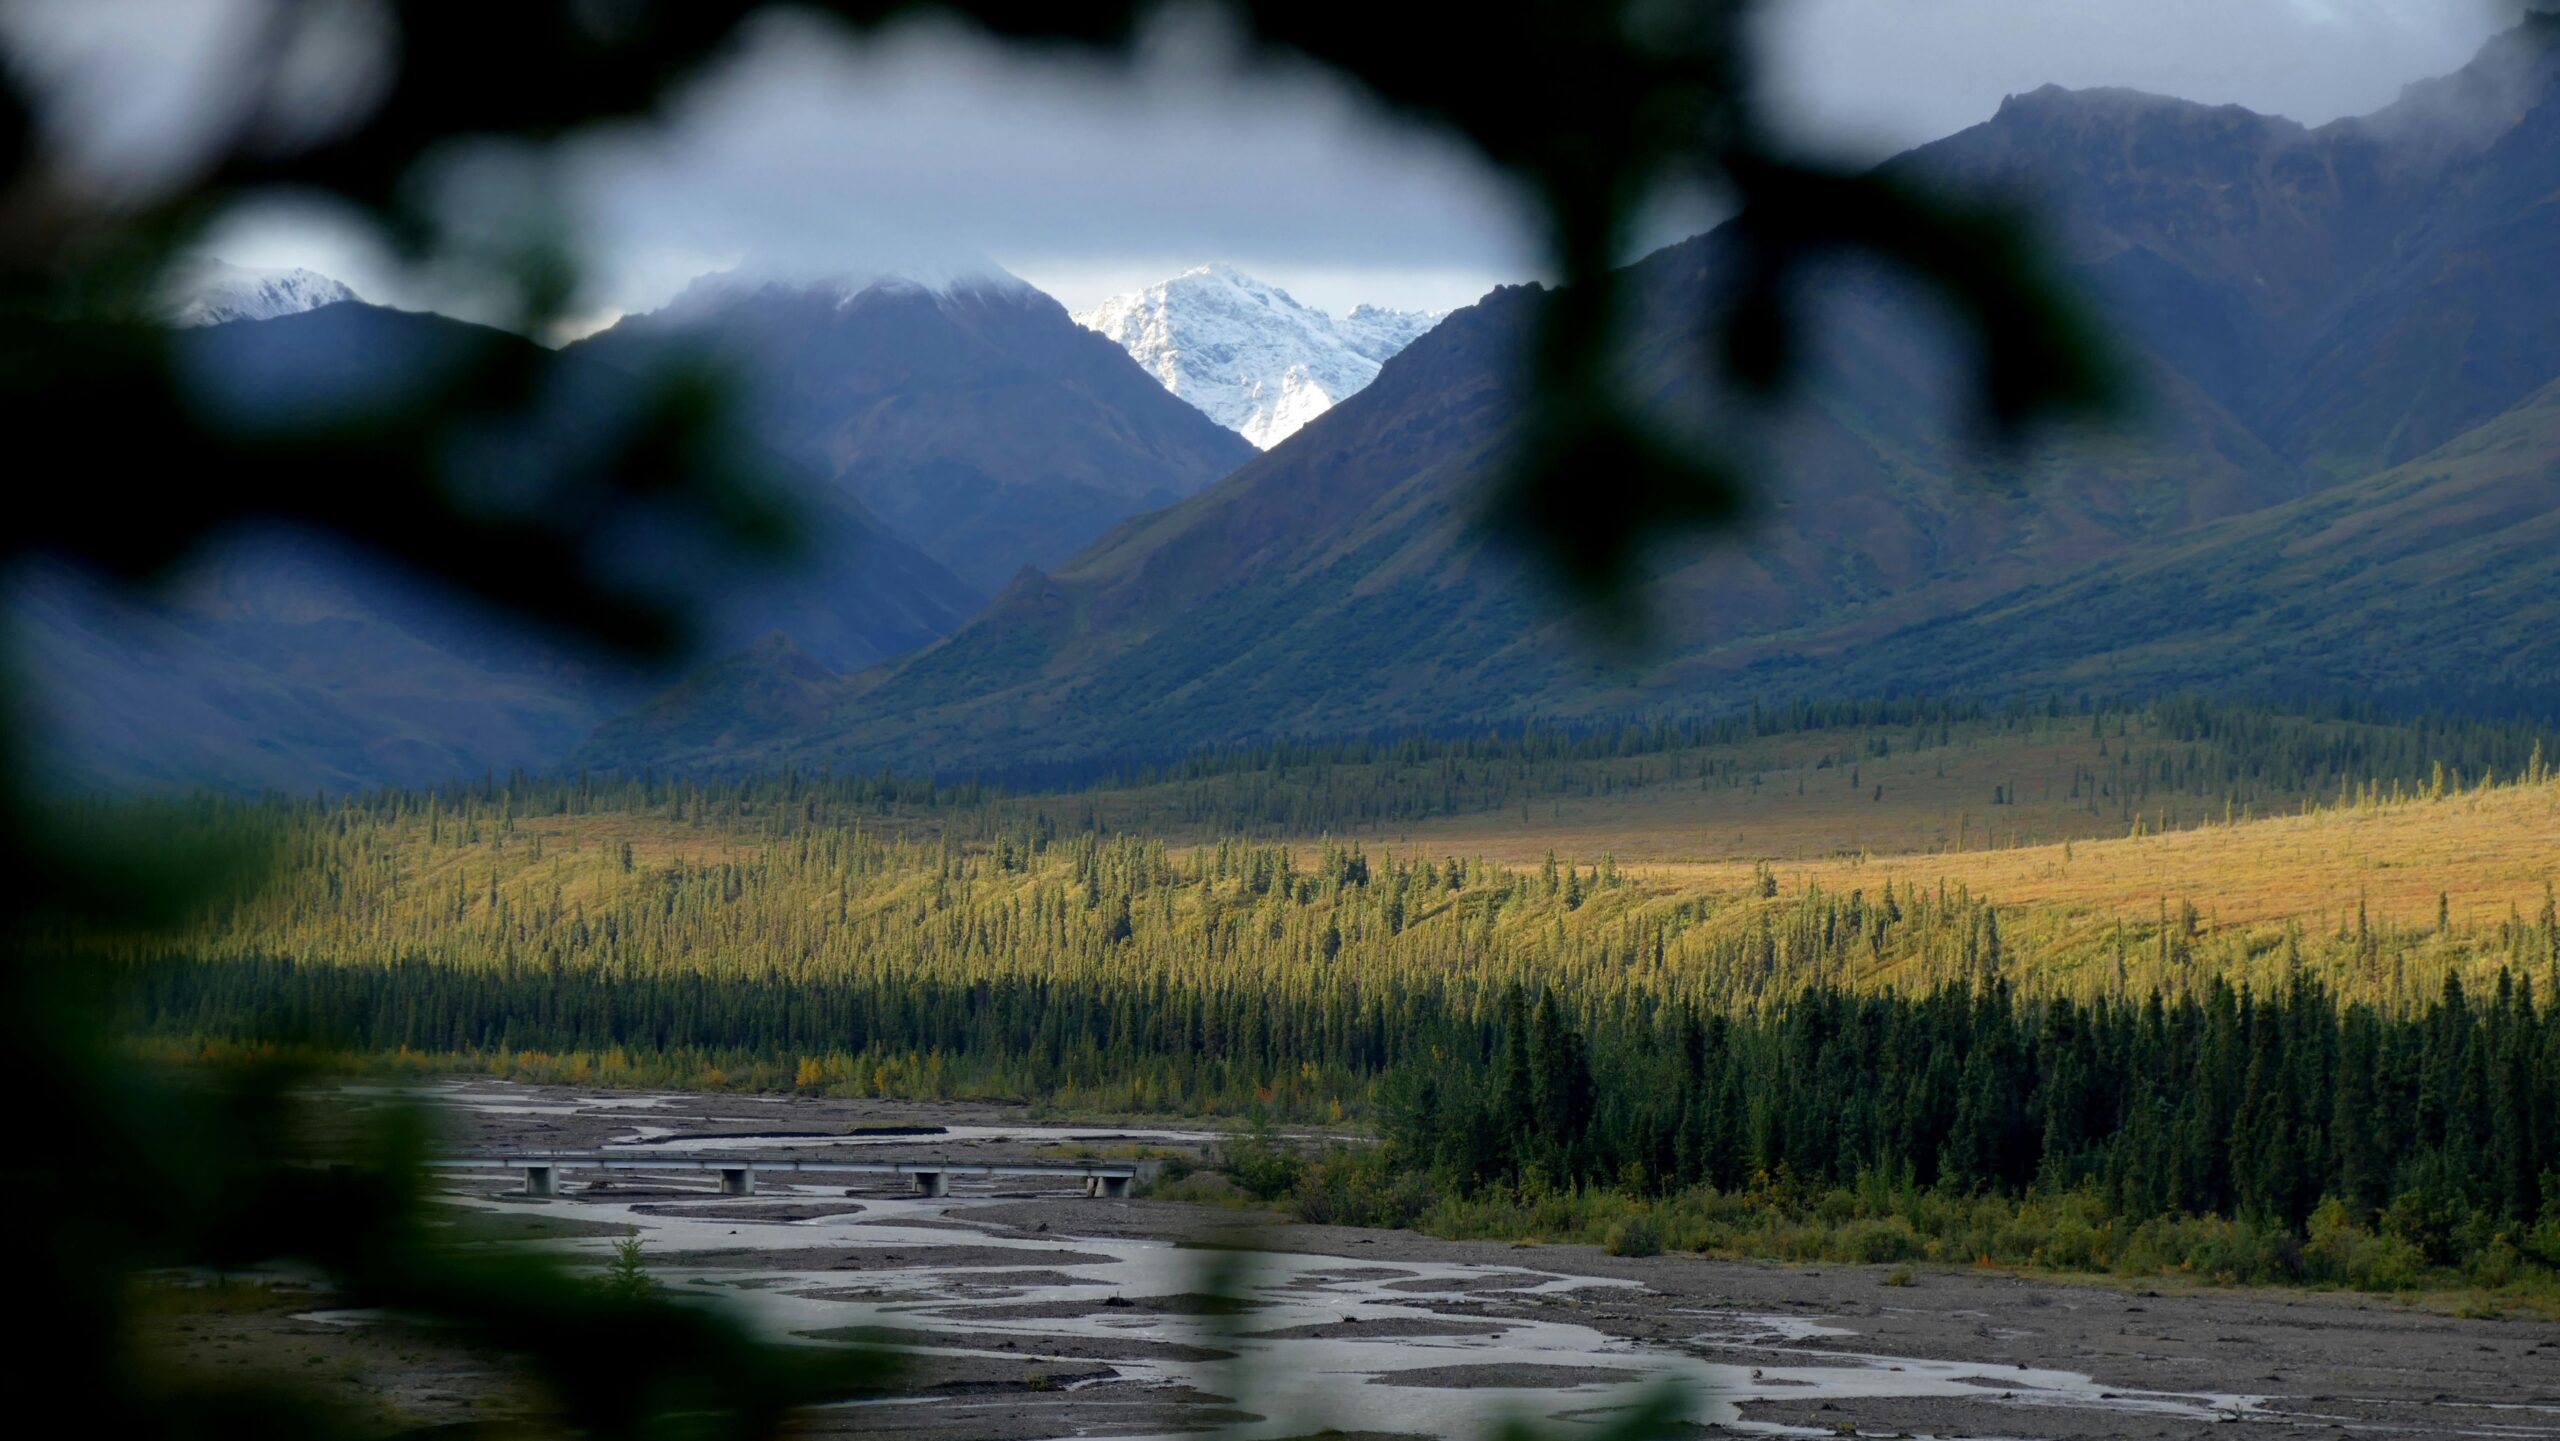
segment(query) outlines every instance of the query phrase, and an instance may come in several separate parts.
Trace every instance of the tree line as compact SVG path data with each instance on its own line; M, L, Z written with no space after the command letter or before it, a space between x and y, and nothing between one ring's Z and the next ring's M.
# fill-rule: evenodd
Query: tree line
M803 829L900 822L983 843L1002 833L1188 833L1253 837L1374 834L1430 818L1506 812L1531 803L1614 797L1666 786L1749 789L1775 773L1812 768L1848 773L1861 762L1947 749L2079 737L2095 742L2096 758L2071 780L2071 799L2130 820L2163 796L2206 802L2191 818L2244 808L2263 814L2365 787L2414 792L2441 777L2513 776L2560 761L2560 733L2542 722L2424 714L2401 716L2343 704L2283 708L2175 696L2130 704L1988 706L1946 698L1801 702L1710 717L1647 718L1213 748L1162 762L1101 762L996 775L941 776L786 769L734 774L513 774L426 788L391 788L349 796L204 800L257 813L324 813L359 822L434 812L469 830L532 817L651 816L732 834L787 835Z
M1896 996L1810 988L1763 1017L1616 1015L1577 1030L1552 994L1507 993L1490 1037L1400 1061L1381 1082L1380 1118L1388 1142L1459 1189L1612 1185L1659 1192L1704 1185L1735 1192L1771 1182L1845 1188L1877 1174L1899 1185L2006 1196L2091 1189L2117 1217L2220 1214L2298 1230L2327 1199L2367 1222L2387 1213L2449 1260L2463 1226L2517 1227L2560 1212L2560 1022L2529 978L2502 972L2483 996L2451 977L2425 1010L2399 1017L2339 1000L2306 974L2264 994L2218 982L2187 998L2019 1001L2003 981Z

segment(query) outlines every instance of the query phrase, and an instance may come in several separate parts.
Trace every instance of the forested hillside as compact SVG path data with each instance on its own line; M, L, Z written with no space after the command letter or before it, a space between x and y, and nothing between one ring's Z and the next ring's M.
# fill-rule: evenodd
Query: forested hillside
M1762 1014L1807 984L1920 992L1998 981L2021 997L2201 996L2217 982L2263 989L2313 975L2347 998L2401 1013L2434 997L2449 973L2483 986L2550 961L2549 881L2560 866L2552 740L2529 727L2385 726L2188 706L2069 716L1934 713L1903 707L1707 724L1692 730L1477 738L1313 754L1205 756L1168 775L1098 777L1078 791L781 775L721 784L600 778L386 792L338 802L196 803L164 812L171 835L272 833L281 860L273 888L225 906L192 929L150 1022L155 1029L244 1039L316 1027L315 1039L500 1058L528 1048L683 1080L705 1065L770 1082L813 1057L836 1082L1086 1099L1150 1108L1240 1105L1274 1086L1301 1105L1356 1107L1417 1024L1482 1024L1507 988L1554 986L1579 1022L1670 1004L1707 1014ZM1988 758L1990 774L2087 743L2109 754L2104 769L2074 764L2080 795L2047 798L2059 838L1984 833L1910 855L1843 850L1810 781L1866 810L1914 802L1869 789L1866 767ZM1572 833L1537 813L1571 797L1577 804L1638 805L1667 796L1768 798L1744 834L1767 848L1754 860L1698 861L1579 852L1516 862L1437 843L1434 827L1499 824L1513 847ZM2284 863L2312 827L2311 845L2350 865L2305 870ZM1796 809L1817 813L1797 830L1762 822ZM1396 835L1352 836L1401 809Z
M1238 1152L1239 1175L1318 1216L1502 1233L1643 1221L1691 1244L1862 1256L1972 1255L2402 1286L2438 1267L2546 1266L2544 1172L2560 1164L2560 901L2560 736L2531 725L2292 714L2181 702L2082 713L1903 702L1790 709L1698 723L1230 751L1033 790L882 776L525 779L318 801L160 803L145 819L174 846L213 836L269 847L275 873L168 938L82 945L129 980L127 1022L146 1049L189 1056L309 1048L361 1067L472 1069L556 1081L1026 1101L1071 1112L1173 1112L1360 1124L1387 1144L1313 1164ZM1636 856L1571 849L1615 813ZM1845 829L1936 840L1898 853L1845 842ZM1790 1242L1768 1228L1811 1207L1830 1219ZM1986 822L1947 827L1937 806L1959 793Z

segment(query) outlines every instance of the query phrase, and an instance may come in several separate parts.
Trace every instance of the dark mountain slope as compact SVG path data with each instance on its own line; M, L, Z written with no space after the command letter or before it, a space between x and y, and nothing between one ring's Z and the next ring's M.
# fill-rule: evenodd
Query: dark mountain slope
M2123 91L2041 90L2007 100L1994 120L1915 151L1893 163L1948 182L2030 195L2053 221L2070 256L2111 300L2119 322L2233 412L2279 452L2332 476L2358 475L2411 458L2516 403L2560 370L2560 229L2551 210L2560 175L2560 17L2539 16L2496 39L2461 72L2413 86L2385 110L2311 129L2280 118Z
M2197 687L2232 693L2388 696L2441 706L2519 697L2560 698L2560 381L2509 412L2410 463L2267 510L2220 522L1976 609L1884 635L1865 651L1819 672L1772 666L1754 680L1775 689L1898 688L1925 677L1930 685L1984 694L2157 693Z
M971 626L890 671L850 681L824 723L810 727L804 697L766 726L698 714L699 694L677 695L607 726L581 757L595 764L733 764L763 759L950 766L1038 761L1248 737L1590 711L1656 697L1665 675L1607 666L1521 561L1476 532L1476 504L1512 440L1519 404L1515 362L1541 293L1521 287L1458 312L1389 364L1371 386L1234 476L1180 506L1125 522L1053 576L1026 572ZM1837 342L1819 364L1823 379L1775 452L1777 505L1748 538L1662 568L1659 589L1676 654L1695 655L1900 596L1943 608L1977 604L2056 564L2112 554L2130 539L2272 502L2295 493L2291 473L2175 372L2160 366L2159 433L2117 437L1986 472L1944 424L1949 357L1872 278L1848 276L1834 295ZM1688 320L1705 301L1717 243L1703 238L1652 257L1636 271L1645 311L1665 318L1628 362L1629 381L1696 419L1707 414Z
M2334 474L2409 460L2514 404L2560 370L2560 98L2546 98L2460 175L2419 224L2400 237L2394 256L2362 285L2323 340L2263 410L2264 426L2287 450Z
M752 428L768 443L841 485L899 534L984 591L996 590L1025 565L1055 566L1126 516L1170 504L1253 459L1255 448L1166 391L1111 341L1078 326L1052 298L1006 275L920 283L895 277L871 282L764 282L724 275L704 278L663 312L626 320L572 350L636 371L690 356L713 362L748 388Z
M12 596L41 714L56 738L51 767L58 779L78 784L308 788L420 782L558 762L606 715L644 694L645 677L619 673L303 537L267 533L211 554L157 604L124 603L59 572L22 577ZM217 414L326 416L363 408L367 397L425 383L498 355L538 366L547 391L538 417L520 433L486 437L489 453L473 473L502 504L510 468L527 453L570 454L640 400L628 377L605 366L552 356L513 336L436 317L341 303L302 314L191 330L179 342ZM977 597L936 564L893 539L855 503L801 475L794 489L815 542L808 566L770 579L695 574L689 584L712 596L703 641L718 652L780 629L832 666L856 668L914 649L960 623ZM775 457L766 468L788 486L788 469Z
M70 574L45 570L21 577L9 595L14 647L24 663L31 709L45 736L40 769L59 785L129 789L347 790L387 782L428 782L550 762L572 749L613 701L632 692L635 680L542 648L504 644L505 628L486 624L475 639L447 602L361 568L344 555L286 538L230 547L159 604L125 603Z

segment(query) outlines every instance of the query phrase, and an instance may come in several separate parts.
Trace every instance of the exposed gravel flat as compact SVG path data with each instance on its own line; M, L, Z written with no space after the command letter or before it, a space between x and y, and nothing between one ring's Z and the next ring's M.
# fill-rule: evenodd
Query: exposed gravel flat
M927 1304L878 1335L849 1330L830 1339L894 1339L928 1349L900 1384L909 1404L834 1407L812 1416L803 1431L986 1438L1153 1434L1214 1426L1250 1412L1206 1383L1168 1384L1127 1369L1218 1354L1224 1339L1440 1347L1417 1368L1342 1381L1353 1396L1487 1388L1571 1397L1628 1375L1557 1352L1557 1364L1484 1364L1463 1349L1566 1324L1607 1338L1609 1356L1700 1357L1751 1377L1748 1398L1728 1397L1743 1424L1829 1434L2086 1438L2181 1436L2238 1425L2282 1427L2288 1434L2560 1438L2560 1323L2534 1318L2461 1319L2423 1305L2372 1296L2050 1281L1968 1269L1913 1268L1901 1285L1883 1267L1796 1267L1679 1257L1611 1258L1593 1248L1442 1241L1409 1233L1263 1224L1247 1212L1056 1193L993 1200L983 1185L940 1219L897 1221L951 1235L949 1244L858 1247L819 1231L795 1247L786 1226L815 1221L871 1225L860 1196L713 1197L707 1180L638 1177L593 1195L701 1225L730 1222L712 1242L665 1250L663 1275L756 1287L758 1272L846 1272L846 1286L797 1294L875 1301L881 1272L940 1269L967 1311ZM579 1093L474 1085L487 1104L463 1115L472 1145L589 1147L636 1133L844 1133L857 1126L1003 1126L1021 1118L990 1108L682 1097L602 1111L578 1110ZM507 1393L506 1378L397 1332L296 1320L281 1312L192 1319L189 1351L226 1369L268 1350L317 1369L343 1364L348 1381L415 1422L488 1415L474 1396ZM1338 1285L1396 1301L1365 1317L1233 1315L1176 1285L1157 1295L1070 1291L1111 1245L1133 1239L1337 1259L1274 1289L1320 1306ZM563 1201L500 1212L489 1235L599 1235L574 1182ZM1950 1394L1870 1395L1791 1379L1789 1371L1838 1377L1845 1368L1898 1387L1895 1371L1938 1378ZM964 1143L947 1133L897 1137L900 1158L942 1157ZM971 1155L1036 1156L1051 1142L976 1138ZM2014 1368L2078 1373L2088 1384L2028 1385ZM2234 1397L2228 1417L2197 1409L2196 1396ZM1109 1326L1049 1335L1083 1316ZM514 1183L493 1177L471 1187L491 1196ZM1576 1287L1572 1277L1636 1284ZM2151 1408L2150 1392L2185 1399Z

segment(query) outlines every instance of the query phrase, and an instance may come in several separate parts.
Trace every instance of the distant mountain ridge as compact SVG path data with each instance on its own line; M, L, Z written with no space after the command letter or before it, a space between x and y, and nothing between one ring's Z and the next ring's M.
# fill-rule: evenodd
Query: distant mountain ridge
M2536 16L2494 40L2461 72L2410 86L2391 107L2314 128L2232 106L2209 106L2122 90L2066 91L2053 86L2007 99L1993 120L1915 150L1891 164L1944 183L2033 195L2056 221L2062 247L2134 337L2181 370L2282 456L2332 479L2408 461L2519 402L2559 370L2560 227L2553 214L2560 169L2560 17Z
M1251 459L1252 447L1158 386L1114 345L1076 325L1057 301L989 263L969 260L938 265L902 264L837 273L744 272L704 277L658 313L628 317L569 350L634 373L695 360L715 365L744 391L747 424L766 443L840 486L903 538L984 593L1002 587L1024 568L1055 566L1126 516L1174 503Z
M16 576L9 617L29 664L31 711L48 740L43 770L55 782L81 787L347 789L554 766L603 719L648 694L645 680L302 535L268 532L227 545L196 564L173 592L146 603L120 599L67 572ZM547 401L508 445L566 448L628 408L634 389L626 375L495 330L347 301L272 319L213 324L182 333L177 354L202 380L209 415L291 408L321 419L392 386L427 382L492 356L541 366ZM948 632L978 607L980 595L896 538L856 503L802 474L795 493L817 555L805 568L773 577L695 578L713 597L699 617L712 655L782 632L797 650L841 670L873 665ZM778 483L793 480L777 456L767 466Z
M2471 623L2501 636L2545 608L2560 576L2510 549L2504 576L2478 567L2484 541L2436 520L2482 508L2524 538L2560 498L2528 448L2558 417L2533 400L2560 375L2560 104L2553 103L2560 21L2543 19L2506 34L2461 74L2420 86L2379 114L2314 129L2244 111L2113 91L2014 96L1992 121L1889 162L1945 184L2042 196L2071 272L2116 322L2145 395L2138 433L2085 437L2006 459L1971 449L1955 408L1963 359L1886 278L1851 267L1829 279L1807 394L1781 422L1761 485L1768 503L1745 534L1661 555L1654 571L1662 646L1633 662L1595 649L1533 572L1472 525L1475 506L1519 440L1520 354L1542 300L1534 287L1507 289L1456 313L1384 366L1376 381L1243 470L1180 505L1126 522L1064 566L1018 579L971 625L890 667L793 697L788 724L732 717L717 748L672 697L616 720L581 754L593 764L736 765L778 761L959 770L1267 738L1740 704L1754 693L2107 690L2118 673L2169 686L2213 685L2218 644L2254 654L2234 681L2360 685L2396 673L2413 689L2467 679L2480 651L2448 643L2453 610L2420 624L2359 626L2324 603L2410 614L2467 593L2500 610ZM1713 426L1720 402L1696 364L1695 328L1726 270L1713 234L1658 252L1630 272L1630 311L1650 318L1624 360L1627 383L1685 423ZM2314 562L2275 561L2359 494L2408 518ZM2113 600L2068 580L2158 576L2139 639L2108 624ZM2477 578L2407 596L2350 579L2365 572ZM2266 616L2320 616L2321 655L2293 651ZM2489 436L2521 466L2497 471L2457 446ZM2009 613L2041 640L1972 629ZM2209 573L2169 562L2195 544L2218 556ZM2084 596L2088 614L2039 609L2038 596ZM2153 658L2113 669L2109 657L2138 644ZM2246 594L2246 607L2184 601Z
M1474 501L1515 440L1524 400L1519 362L1543 294L1519 286L1458 312L1384 367L1378 381L1257 462L1185 504L1129 521L1056 573L1022 577L966 628L896 666L840 684L831 708L798 696L791 725L727 726L725 747L698 751L676 740L704 729L673 697L614 721L581 754L594 765L756 763L1004 766L1258 738L1458 724L1644 705L1662 697L1655 677L1603 660L1523 561L1476 531ZM1825 399L1796 418L1784 457L1788 504L1748 545L1733 540L1658 577L1685 654L1700 654L1895 598L1947 608L1980 603L2057 563L2100 559L2135 537L2267 505L2296 493L2294 476L2211 403L2180 390L2173 443L2136 441L2044 456L2036 487L2005 476L2001 499L1981 492L1952 423L1908 399L1951 373L1948 356L1870 298L1840 317L1853 328L1826 356ZM1630 301L1648 315L1694 316L1713 283L1715 242L1700 238L1637 266ZM1694 341L1685 324L1665 324L1634 359L1633 383L1668 395L1693 382Z
M264 269L245 267L207 257L185 263L167 290L166 305L171 323L184 328L236 321L272 319L361 298L343 282L302 267Z
M1381 364L1440 321L1442 314L1360 305L1341 318L1302 304L1286 293L1226 264L1193 267L1165 282L1107 300L1073 319L1115 341L1171 392L1266 450L1373 380Z
M1821 681L1855 690L1927 673L1952 691L1998 695L2024 676L2053 689L2129 695L2206 689L2255 696L2351 696L2423 708L2560 703L2560 379L2510 409L2406 464L2132 550L2118 558L1886 636L1824 664ZM1801 667L1789 657L1751 679L1772 689L1802 690Z

